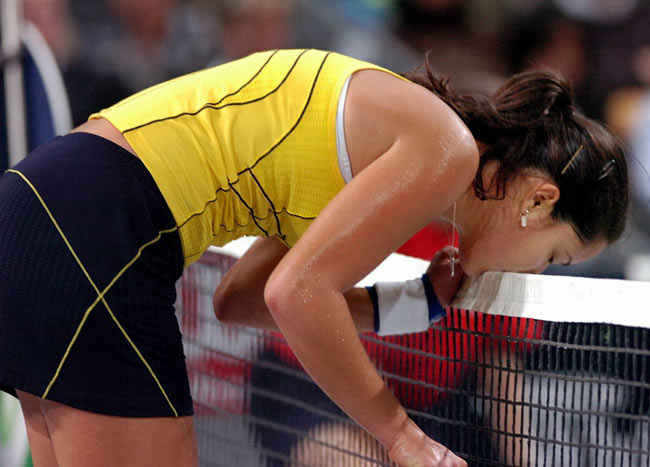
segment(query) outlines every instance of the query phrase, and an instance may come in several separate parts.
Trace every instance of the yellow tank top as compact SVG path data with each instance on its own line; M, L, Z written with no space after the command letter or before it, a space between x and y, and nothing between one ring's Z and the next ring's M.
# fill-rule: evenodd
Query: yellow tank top
M289 246L294 245L310 223L345 184L338 166L336 147L336 113L339 95L347 78L359 69L375 69L387 71L375 65L334 53L315 50L281 50L254 54L246 58L177 78L145 90L90 117L105 117L123 134L150 172L161 191L177 223L184 253L186 265L199 258L209 245L222 245L241 236L276 236Z

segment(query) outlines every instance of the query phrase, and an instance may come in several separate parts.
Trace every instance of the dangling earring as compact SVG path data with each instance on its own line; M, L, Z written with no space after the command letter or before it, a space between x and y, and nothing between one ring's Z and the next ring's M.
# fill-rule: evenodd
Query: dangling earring
M527 208L524 214L520 214L521 218L521 227L523 228L527 228L529 210Z

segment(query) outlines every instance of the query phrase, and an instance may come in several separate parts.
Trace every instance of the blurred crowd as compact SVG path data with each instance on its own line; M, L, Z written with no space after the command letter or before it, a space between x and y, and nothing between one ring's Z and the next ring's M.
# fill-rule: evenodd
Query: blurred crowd
M450 77L453 87L471 92L490 93L508 74L533 68L554 69L572 84L580 107L587 115L604 120L630 147L630 169L634 184L635 199L628 233L618 245L588 264L574 267L568 272L599 277L625 277L631 255L650 251L650 119L650 0L224 0L23 0L25 16L37 26L53 51L63 73L75 124L82 123L90 113L148 86L179 75L241 57L258 50L293 47L311 47L333 50L383 65L395 71L407 71L420 63L426 50L439 73Z

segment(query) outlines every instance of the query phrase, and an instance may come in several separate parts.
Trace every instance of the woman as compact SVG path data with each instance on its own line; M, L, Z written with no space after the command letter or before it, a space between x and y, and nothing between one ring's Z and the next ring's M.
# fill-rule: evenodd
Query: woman
M412 82L376 66L333 53L310 50L264 52L150 88L94 116L71 134L40 147L1 179L0 188L0 320L0 381L6 390L16 390L25 414L31 446L37 464L193 465L196 460L191 404L180 339L173 315L174 283L183 267L199 257L209 244L222 244L242 235L263 236L233 268L214 296L218 318L259 325L277 325L308 372L328 395L386 447L392 460L401 465L466 465L462 460L428 437L412 422L376 372L358 339L357 329L372 329L377 292L354 289L353 285L417 231L440 215L457 221L462 234L460 257L437 255L422 282L437 310L450 302L461 280L459 262L470 276L489 269L540 272L551 262L572 263L594 256L622 233L627 203L626 164L619 144L608 132L573 109L568 88L550 74L526 74L513 77L488 101L452 94L429 73L408 75ZM386 302L377 315L390 309L409 322L409 308ZM423 294L411 301L429 303Z

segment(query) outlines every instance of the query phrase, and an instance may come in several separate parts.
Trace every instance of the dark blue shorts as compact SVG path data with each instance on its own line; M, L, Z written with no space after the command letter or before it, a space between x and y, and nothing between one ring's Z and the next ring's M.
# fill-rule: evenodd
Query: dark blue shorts
M16 389L87 411L129 417L183 416L193 414L181 337L174 309L176 294L175 283L182 273L183 255L175 221L154 181L140 160L114 143L90 134L79 133L57 138L37 148L23 161L0 177L0 389L14 394Z

